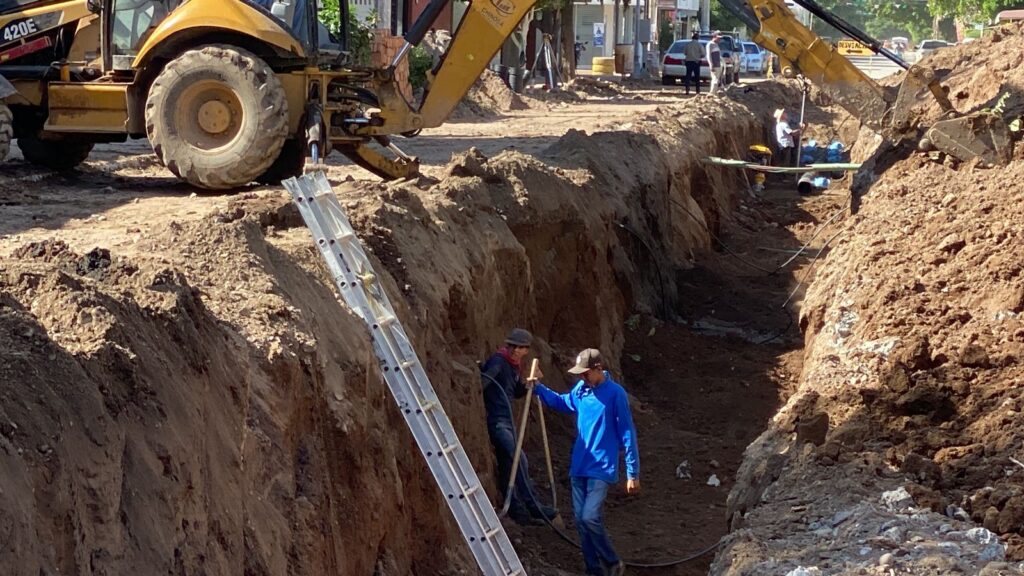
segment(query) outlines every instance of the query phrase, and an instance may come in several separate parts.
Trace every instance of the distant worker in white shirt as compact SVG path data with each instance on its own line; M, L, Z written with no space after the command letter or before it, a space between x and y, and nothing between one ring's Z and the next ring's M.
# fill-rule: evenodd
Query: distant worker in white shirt
M800 134L804 126L801 125L794 127L790 124L787 112L783 109L777 109L774 114L776 121L775 133L778 146L778 166L789 167L795 167L797 164L797 155L799 151Z

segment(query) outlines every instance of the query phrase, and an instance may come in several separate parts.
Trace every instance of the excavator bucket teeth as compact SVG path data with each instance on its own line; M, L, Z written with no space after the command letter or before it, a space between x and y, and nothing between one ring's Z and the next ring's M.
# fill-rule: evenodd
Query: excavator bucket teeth
M419 175L419 161L415 158L390 158L365 143L357 146L343 147L338 149L355 164L386 180L391 180L411 178Z
M925 136L936 149L965 162L977 158L989 165L1002 165L1008 163L1012 153L1012 144L1008 126L998 115L987 112L979 112L962 117L935 122Z

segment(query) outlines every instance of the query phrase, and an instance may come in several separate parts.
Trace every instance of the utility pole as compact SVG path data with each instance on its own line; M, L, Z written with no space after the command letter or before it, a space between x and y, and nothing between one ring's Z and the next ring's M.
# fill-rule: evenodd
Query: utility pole
M640 0L633 0L634 23L633 28L633 43L634 47L633 70L632 76L635 78L641 77L642 59L640 36L640 24L641 20L640 13Z
M702 32L710 32L710 4L711 0L700 0L700 23Z

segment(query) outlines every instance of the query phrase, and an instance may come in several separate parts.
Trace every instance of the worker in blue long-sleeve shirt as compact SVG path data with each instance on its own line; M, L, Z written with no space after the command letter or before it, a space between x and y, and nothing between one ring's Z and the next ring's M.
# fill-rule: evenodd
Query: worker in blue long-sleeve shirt
M577 435L573 450L570 471L575 519L588 576L622 575L626 567L614 550L603 523L602 509L609 487L618 482L619 452L624 449L627 480L627 493L634 493L639 490L639 457L636 432L625 390L604 370L600 352L595 349L586 349L577 356L575 366L568 371L582 378L568 394L559 394L538 383L535 388L538 397L551 409L576 415Z

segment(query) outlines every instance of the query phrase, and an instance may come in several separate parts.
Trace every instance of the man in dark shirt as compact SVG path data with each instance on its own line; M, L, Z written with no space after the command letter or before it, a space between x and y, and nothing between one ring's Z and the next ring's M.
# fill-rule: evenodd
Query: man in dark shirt
M696 94L700 94L700 72L701 62L705 55L705 51L699 40L699 33L694 32L690 41L684 46L685 68L684 85L686 94L690 94L690 83L692 81L696 89Z
M516 431L513 416L512 399L522 397L528 392L522 376L523 361L530 349L533 337L527 330L516 328L509 333L503 346L496 351L481 367L481 373L489 436L495 451L498 487L504 497L507 493L516 445ZM509 514L511 518L520 524L531 524L533 519L554 519L557 513L555 509L541 504L529 477L526 453L520 456Z

